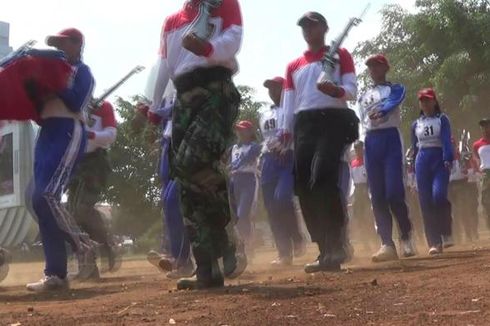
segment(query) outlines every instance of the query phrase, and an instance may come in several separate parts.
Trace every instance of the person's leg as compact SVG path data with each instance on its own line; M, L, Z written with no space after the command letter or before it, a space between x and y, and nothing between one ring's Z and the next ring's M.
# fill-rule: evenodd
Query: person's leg
M398 130L394 129L390 129L391 133L387 134L389 138L388 143L388 148L386 153L385 170L385 179L386 198L389 204L391 210L398 223L400 235L402 241L409 241L411 237L412 225L408 215L408 208L406 203L403 170L403 154L400 136Z
M310 195L311 191L309 184L311 176L311 172L312 162L315 151L316 140L318 131L312 130L313 122L306 112L304 113L299 113L296 119L294 138L295 136L294 147L294 175L295 179L294 188L298 197L304 221L313 242L317 243L320 250L323 250L324 240L324 235L319 227L319 219Z
M367 173L369 189L371 196L372 208L376 223L376 228L377 232L380 237L382 245L395 247L392 237L392 218L387 199L385 174L385 139L376 133L371 133L366 136L365 143L365 164Z
M223 286L223 277L219 268L218 261L219 257L224 257L225 275L234 273L238 266L235 261L232 268L228 268L227 257L234 252L230 243L226 227L231 218L226 179L220 164L223 155L231 143L233 135L233 124L238 114L240 96L230 79L226 78L219 82L220 87L200 87L200 93L193 92L194 88L178 89L182 85L195 82L191 79L184 81L176 81L179 101L174 109L172 138L171 165L171 174L181 186L181 199L182 211L197 266L195 279L179 279L178 288L205 288L219 286Z
M478 196L479 196L477 184L474 182L468 182L465 187L466 191L463 191L464 197L464 202L467 203L467 217L472 241L478 240L479 237L478 232L478 220L479 222L478 213Z
M288 234L285 224L285 216L281 215L282 209L280 204L284 204L275 197L278 183L278 179L264 184L262 184L262 191L265 207L268 213L269 223L274 239L277 248L279 259L290 260L292 259L292 242Z
M347 208L344 194L340 186L341 160L344 154L345 147L348 143L347 139L350 131L350 126L351 122L347 110L326 110L315 126L321 130L320 135L317 139L314 156L311 167L311 177L309 183L312 193L311 195L314 206L321 222L320 227L325 238L324 251L322 259L323 265L340 268L340 265L348 258L349 254L347 235Z
M278 209L277 214L283 218L283 225L282 227L285 231L285 238L289 239L288 242L292 241L294 254L296 256L301 256L305 251L305 238L300 226L298 213L294 201L294 176L292 172L292 166L286 165L280 172L278 181L274 193L275 202ZM290 159L292 163L293 158L291 153Z
M254 204L256 197L256 179L255 175L247 173L244 173L233 176L234 195L237 201L237 229L240 236L244 241L248 250L252 244L253 228L252 213Z
M435 210L433 196L433 185L434 175L431 168L433 157L428 151L422 151L418 153L416 161L416 175L419 199L419 200L424 221L424 228L427 241L429 247L442 246L442 242L440 230L437 224L438 223Z
M450 171L442 164L440 164L435 172L433 183L432 192L433 204L435 209L436 215L435 214L436 219L435 224L436 230L439 230L440 237L448 237L452 236L452 223L451 204L448 199L448 195L449 179Z
M481 202L485 212L487 228L488 229L490 230L490 171L485 171L483 177L482 181L481 196Z
M177 266L184 265L190 262L190 243L186 232L180 207L180 189L178 183L171 179L167 185L164 197L164 201L163 204L165 208L165 224L168 231L170 243L170 251L175 261Z
M111 170L109 160L105 151L99 150L96 152L85 154L69 184L68 189L68 209L84 232L88 233L91 239L101 245L101 253L108 270L113 271L120 266L114 247L114 241L108 223L95 205L100 201L102 192L107 188L109 174ZM89 255L78 255L79 261L79 271L78 278L86 278L97 279L99 275L96 263L96 255L95 251Z
M60 279L66 279L67 271L67 260L65 242L67 241L74 247L75 251L85 250L91 246L88 237L82 234L74 220L61 203L61 194L73 170L84 151L86 140L83 125L71 119L49 119L44 121L35 149L34 176L34 188L32 194L32 205L38 219L40 232L46 261L45 274L48 277L56 276ZM39 291L46 290L44 282L28 284L28 290Z

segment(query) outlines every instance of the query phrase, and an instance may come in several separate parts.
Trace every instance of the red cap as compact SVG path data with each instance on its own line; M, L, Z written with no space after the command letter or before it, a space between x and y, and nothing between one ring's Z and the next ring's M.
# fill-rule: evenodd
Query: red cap
M388 67L390 67L388 59L382 54L377 54L368 58L365 63L367 67L375 63L386 65Z
M242 120L244 121L239 121L235 126L236 129L244 130L248 129L252 129L253 127L253 123L247 120Z
M420 90L418 93L418 98L419 100L426 99L431 99L435 100L437 99L435 91L431 88L427 88Z
M286 80L282 77L278 77L280 76L276 77L272 78L274 79L269 79L264 82L264 87L269 88L273 87L273 86L278 84L282 86L284 85L285 81Z
M84 37L83 35L78 29L74 28L69 28L61 31L56 35L52 35L47 37L46 42L47 45L56 47L60 40L65 39L70 39L74 41L76 41L83 45L84 41Z

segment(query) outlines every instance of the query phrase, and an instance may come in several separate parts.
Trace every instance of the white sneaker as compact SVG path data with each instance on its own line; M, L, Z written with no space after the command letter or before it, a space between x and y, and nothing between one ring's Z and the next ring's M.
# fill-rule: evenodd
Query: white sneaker
M406 240L401 240L400 243L402 253L403 257L407 257L406 258L415 256L416 255L416 251L412 240L410 239Z
M395 247L386 245L382 245L378 252L373 255L372 257L372 261L375 262L382 262L396 260L398 259L398 256Z
M429 255L433 256L436 255L442 254L443 251L441 246L434 246L429 249Z
M46 276L39 281L35 283L30 283L26 285L27 290L35 292L58 291L63 291L69 289L69 284L67 279L62 279L56 276Z
M454 240L452 236L443 236L443 247L445 248L449 248L454 246L455 244Z

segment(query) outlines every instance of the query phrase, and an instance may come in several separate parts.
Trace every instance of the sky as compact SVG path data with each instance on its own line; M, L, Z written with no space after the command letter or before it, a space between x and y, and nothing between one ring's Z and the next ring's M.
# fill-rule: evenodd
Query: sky
M84 60L91 68L97 82L95 96L99 95L137 65L147 66L145 71L134 77L119 89L114 95L124 97L145 93L149 71L156 61L161 28L165 17L182 7L184 0L142 0L138 1L122 0L8 0L1 5L0 20L10 23L10 44L14 49L31 39L39 41L37 46L42 49L45 37L67 27L77 27L85 34L86 40ZM238 56L240 71L235 77L236 84L250 86L256 89L256 99L263 101L268 100L267 94L262 84L265 79L284 75L287 63L304 53L305 45L300 29L296 24L299 17L307 11L320 11L327 19L330 29L327 39L328 43L341 32L350 17L359 15L367 4L371 2L371 6L361 25L353 29L343 46L352 51L358 42L370 39L380 31L381 17L379 11L384 5L397 3L410 10L414 6L415 0L267 0L240 0L244 25L244 34L242 47Z

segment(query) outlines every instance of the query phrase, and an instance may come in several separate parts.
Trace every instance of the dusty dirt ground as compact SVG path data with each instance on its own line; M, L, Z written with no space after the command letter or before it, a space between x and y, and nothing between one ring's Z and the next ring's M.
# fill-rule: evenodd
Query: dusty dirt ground
M315 256L312 247L308 256L296 262L293 268L286 270L270 270L265 267L273 256L273 251L259 253L250 269L239 280L232 282L225 289L196 292L177 292L173 281L168 280L144 260L125 261L120 271L114 274L106 275L100 283L72 284L71 291L61 294L34 294L24 291L24 283L41 277L42 264L14 264L7 280L0 285L0 325L167 325L171 324L206 325L490 325L490 241L480 243L475 247L456 248L437 258L429 258L424 255L391 263L373 264L366 258L359 258L346 265L342 273L321 273L309 276L302 272L302 264Z

